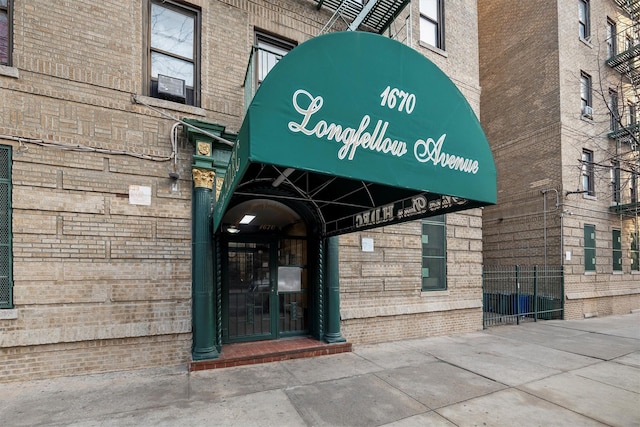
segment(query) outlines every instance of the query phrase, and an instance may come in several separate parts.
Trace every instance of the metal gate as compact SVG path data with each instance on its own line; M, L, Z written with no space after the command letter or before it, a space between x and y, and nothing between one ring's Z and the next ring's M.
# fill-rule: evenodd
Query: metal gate
M531 266L483 266L483 328L504 324L518 324L522 321L536 321L540 319L564 319L564 291L563 266L549 266L545 267Z

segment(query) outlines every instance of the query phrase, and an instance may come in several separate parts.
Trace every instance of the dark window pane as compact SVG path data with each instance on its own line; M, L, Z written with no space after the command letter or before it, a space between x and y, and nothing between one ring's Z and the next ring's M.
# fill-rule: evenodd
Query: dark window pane
M9 40L9 32L8 17L6 11L0 11L0 64L8 64ZM5 5L7 1L5 0Z

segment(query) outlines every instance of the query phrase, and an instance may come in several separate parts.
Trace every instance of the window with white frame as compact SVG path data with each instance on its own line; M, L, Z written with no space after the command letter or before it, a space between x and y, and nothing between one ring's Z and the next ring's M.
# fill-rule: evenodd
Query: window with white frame
M199 64L200 42L199 38L200 24L200 10L169 0L149 0L148 51L148 63L149 95L153 97L166 98L170 100L196 106L200 104L199 81Z
M11 14L12 0L0 0L0 65L11 65L11 55L12 33L12 19Z
M586 41L590 41L590 7L589 0L578 0L578 4L579 8L578 12L579 20L579 34L580 38Z
M445 48L444 37L444 0L420 0L420 39L421 41L439 49L444 50Z

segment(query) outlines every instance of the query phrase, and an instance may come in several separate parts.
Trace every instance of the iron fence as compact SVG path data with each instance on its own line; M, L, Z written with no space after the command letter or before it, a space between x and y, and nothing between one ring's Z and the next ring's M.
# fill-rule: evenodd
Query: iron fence
M518 324L523 321L536 321L540 319L562 319L564 315L564 293L563 266L549 266L545 267L533 266L484 266L483 271L483 328L503 324Z

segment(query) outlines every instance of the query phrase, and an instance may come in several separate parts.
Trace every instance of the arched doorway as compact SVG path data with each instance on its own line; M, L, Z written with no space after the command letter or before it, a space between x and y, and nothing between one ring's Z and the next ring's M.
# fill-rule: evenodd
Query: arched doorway
M224 226L221 235L222 297L222 339L224 343L271 339L308 334L310 321L309 301L311 288L307 226L301 215L293 209L281 202L264 198L258 198L240 202L228 210L223 219Z

